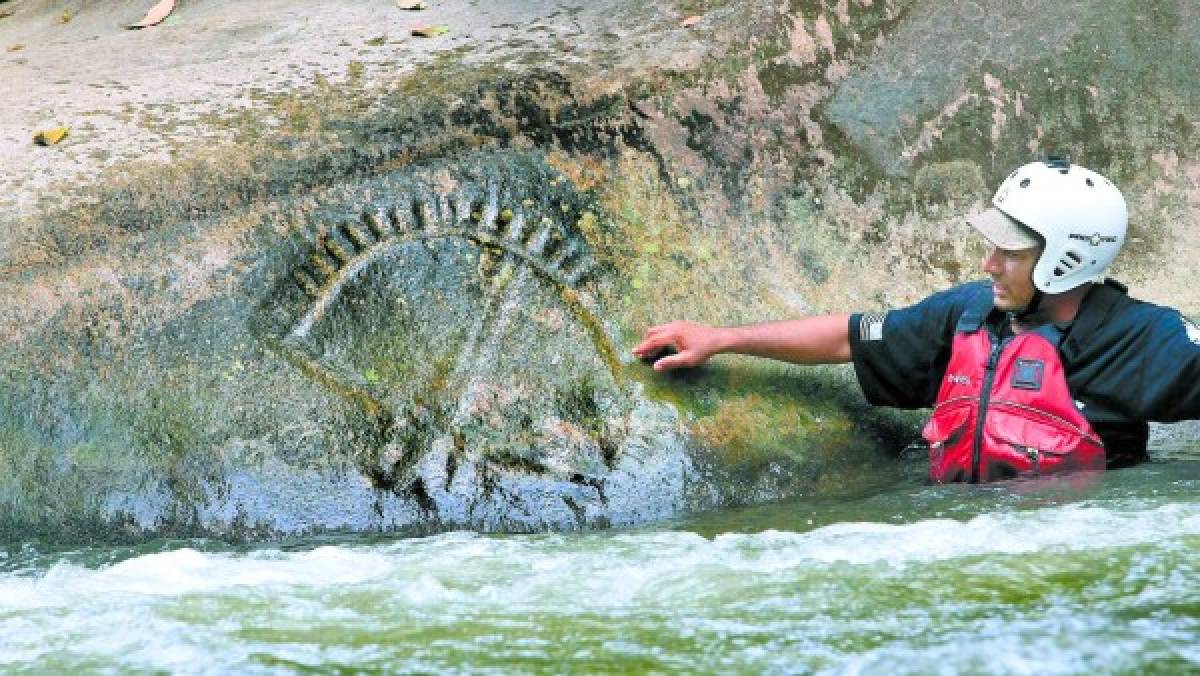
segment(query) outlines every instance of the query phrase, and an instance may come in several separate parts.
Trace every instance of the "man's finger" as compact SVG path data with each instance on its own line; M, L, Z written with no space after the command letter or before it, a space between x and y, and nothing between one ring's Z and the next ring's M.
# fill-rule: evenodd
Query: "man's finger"
M636 346L632 350L635 355L641 356L661 350L666 347L670 346L672 341L666 336L651 336L643 339L643 341Z
M654 371L665 371L688 366L690 365L687 360L687 357L682 353L667 356L659 359L654 362L653 367Z
M653 344L657 338L657 336L653 334L648 330L643 336L641 340L637 345L633 347L633 351L636 352L640 351Z
M653 365L665 358L675 355L678 351L672 344L657 348L646 350L637 355L642 361L648 364Z

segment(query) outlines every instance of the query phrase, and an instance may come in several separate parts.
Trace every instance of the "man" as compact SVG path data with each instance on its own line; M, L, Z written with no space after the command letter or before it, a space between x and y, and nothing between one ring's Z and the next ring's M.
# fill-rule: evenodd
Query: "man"
M738 327L711 327L683 321L652 327L632 352L642 359L653 359L656 371L699 365L720 352L740 353L804 364L853 362L858 382L871 404L909 408L935 407L923 434L929 445L931 480L978 482L1071 470L1115 468L1145 459L1149 421L1169 422L1200 417L1200 330L1177 311L1128 298L1122 285L1103 276L1126 238L1127 208L1120 191L1102 175L1058 159L1021 166L1004 181L993 198L993 207L967 220L991 245L981 264L990 280L965 284L934 295L911 307L880 313L823 316Z

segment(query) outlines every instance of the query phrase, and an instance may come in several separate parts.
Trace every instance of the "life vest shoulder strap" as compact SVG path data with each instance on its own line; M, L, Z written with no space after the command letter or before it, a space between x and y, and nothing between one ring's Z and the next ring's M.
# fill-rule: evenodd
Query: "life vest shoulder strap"
M1052 346L1057 350L1064 338L1064 333L1056 326L1052 323L1048 323L1039 326L1030 332L1045 339Z
M981 288L968 302L964 311L959 317L955 329L956 333L974 333L982 327L993 308L993 298L991 289L985 286Z

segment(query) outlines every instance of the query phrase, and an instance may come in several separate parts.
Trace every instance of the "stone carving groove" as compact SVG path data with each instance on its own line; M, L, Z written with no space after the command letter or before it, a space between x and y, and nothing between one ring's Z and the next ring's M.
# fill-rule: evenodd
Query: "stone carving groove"
M304 336L347 282L353 279L357 272L389 249L415 239L459 237L473 241L488 252L488 267L480 271L488 275L497 258L491 249L498 249L523 261L548 279L568 289L578 289L595 267L578 238L567 241L552 219L543 215L537 222L520 205L501 207L499 191L491 184L482 198L468 207L462 201L462 195L411 198L408 203L363 212L360 223L343 222L331 231L318 234L314 248L306 263L292 273L293 280L312 301L312 307L292 330L293 335Z

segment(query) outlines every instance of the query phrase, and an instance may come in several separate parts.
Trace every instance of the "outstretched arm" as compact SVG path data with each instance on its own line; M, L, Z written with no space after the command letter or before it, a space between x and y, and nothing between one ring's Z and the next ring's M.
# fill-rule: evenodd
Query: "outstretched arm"
M684 321L677 321L647 329L642 341L632 351L638 358L648 358L671 348L677 353L657 360L653 369L660 371L700 365L714 355L721 353L738 353L803 364L842 363L851 360L848 328L849 315L829 315L735 327L715 327Z

